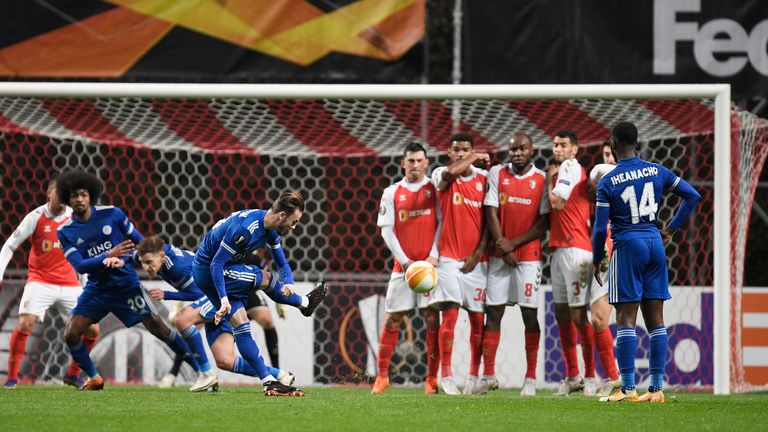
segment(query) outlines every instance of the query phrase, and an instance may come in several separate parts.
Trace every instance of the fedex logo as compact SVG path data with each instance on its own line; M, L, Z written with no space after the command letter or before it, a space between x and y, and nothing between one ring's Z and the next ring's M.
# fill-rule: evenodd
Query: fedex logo
M711 20L702 24L695 22L678 20L678 13L699 13L701 9L701 0L654 0L654 48L653 73L659 75L674 75L676 71L676 42L689 41L693 42L694 57L698 66L712 76L721 77L733 76L743 70L748 62L761 74L768 76L768 54L765 49L768 38L768 19L760 22L749 32L736 21L720 18Z

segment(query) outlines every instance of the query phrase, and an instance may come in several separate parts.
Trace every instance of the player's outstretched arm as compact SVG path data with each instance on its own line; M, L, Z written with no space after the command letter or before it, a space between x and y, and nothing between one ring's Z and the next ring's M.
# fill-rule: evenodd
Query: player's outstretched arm
M472 165L487 169L490 163L490 156L486 153L475 153L470 156L452 163L440 171L439 178L433 179L435 185L438 190L445 190L449 185L453 181L468 169Z
M24 241L31 236L34 231L35 226L39 217L39 212L33 211L25 216L25 217L13 233L6 241L0 250L0 282L2 282L4 275L4 273L15 251Z
M202 292L195 292L183 290L179 291L168 291L158 290L162 292L163 296L159 299L169 300L188 301L194 301L202 296ZM151 298L155 298L154 296Z
M65 257L75 270L76 272L82 274L91 273L105 267L103 264L104 259L108 257L107 252L103 253L91 258L86 259L77 251L75 247L63 242L61 236L59 236L59 240L62 245Z
M286 258L279 238L275 244L268 244L269 250L273 261L278 269L280 279L283 283L282 294L288 296L293 294L294 290L294 281L291 267Z

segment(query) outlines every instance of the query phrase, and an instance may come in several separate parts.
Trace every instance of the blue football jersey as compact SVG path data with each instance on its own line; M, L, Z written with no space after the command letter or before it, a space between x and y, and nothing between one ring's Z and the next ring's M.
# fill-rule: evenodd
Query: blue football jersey
M194 300L203 296L203 294L196 285L191 273L192 271L192 263L195 254L189 251L185 250L166 244L164 249L165 255L164 261L158 274L163 280L185 295L180 296L168 293L165 299L174 300Z
M657 225L659 207L662 201L663 193L676 187L682 179L663 166L635 157L619 161L617 167L602 177L598 184L596 206L610 208L609 218L612 236L617 245L623 241L637 238L660 237Z
M205 235L198 248L195 259L200 264L210 264L221 247L232 255L224 264L238 263L254 251L267 245L272 249L281 249L281 237L276 231L264 229L264 220L265 210L251 209L232 213L228 217L217 222L211 230Z
M126 265L120 268L108 268L102 264L110 249L127 239L131 239L137 245L143 238L120 208L112 206L91 206L91 216L87 222L80 222L73 215L70 220L58 229L57 235L66 259L75 269L79 273L89 275L86 289L104 289L115 290L133 288L139 285L139 280L132 266Z

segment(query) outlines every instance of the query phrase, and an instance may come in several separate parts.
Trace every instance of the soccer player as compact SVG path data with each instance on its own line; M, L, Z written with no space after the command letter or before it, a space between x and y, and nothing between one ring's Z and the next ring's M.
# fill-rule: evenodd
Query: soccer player
M159 300L193 301L174 315L173 323L182 333L193 351L198 357L200 363L208 361L201 337L197 329L197 325L206 324L207 340L217 365L221 369L254 377L256 373L242 358L234 355L234 339L232 335L232 328L227 321L218 326L212 324L215 314L215 310L208 299L197 287L191 275L194 253L167 244L158 236L150 236L143 239L137 246L137 257L143 269L153 278L156 274L178 291L165 291L155 288L150 291L150 297ZM277 370L276 367L270 370L279 381L287 385L293 383L294 377L290 372ZM251 301L261 302L253 291Z
M621 389L612 395L599 399L608 402L628 401L665 402L662 389L668 345L667 334L663 319L663 302L671 298L668 287L667 261L663 241L669 239L683 224L702 197L692 186L663 166L645 161L638 157L638 131L634 124L622 121L611 130L611 143L618 160L618 167L601 178L598 184L595 225L593 233L593 261L597 283L603 284L597 264L601 262L606 234L606 224L610 220L614 245L607 278L610 303L617 309L617 343L616 350L621 378ZM637 338L635 329L638 306L641 307L650 338L650 384L647 392L638 397L635 387L635 359L637 351ZM671 192L683 198L682 204L669 224L660 234L657 228L658 211L665 192Z
M77 275L72 267L66 260L56 236L56 230L70 218L72 210L61 202L56 193L55 180L51 180L47 187L47 203L27 214L15 231L7 240L0 251L0 283L15 250L26 240L30 240L31 248L28 260L28 277L20 302L18 323L13 332L10 339L7 382L3 385L8 390L16 387L19 371L25 350L27 340L36 323L43 321L48 308L55 305L62 313L69 314L82 290ZM63 382L79 388L81 384L79 367L73 360L63 378ZM98 324L94 324L84 332L83 342L89 351L96 342L99 331Z
M483 297L487 282L487 235L482 207L485 194L487 171L478 167L486 168L490 162L489 154L475 152L473 138L466 134L455 134L450 138L449 157L451 162L448 166L435 169L432 174L432 180L436 188L443 217L438 245L439 258L437 267L438 281L429 298L429 306L442 312L442 317L438 337L438 345L441 368L441 387L446 394L453 395L461 394L452 376L452 361L454 332L458 316L458 308L461 304L468 310L470 325L470 370L464 392L471 395L478 381L484 318Z
M610 315L610 307L606 302L596 301L606 295L607 289L592 284L590 224L590 201L586 171L575 158L578 151L577 136L571 131L565 130L557 133L553 139L553 153L554 163L549 166L548 197L551 205L550 224L550 246L553 250L551 261L551 271L553 295L562 351L566 366L566 377L555 395L563 396L583 388L585 396L595 396L598 392L598 383L596 379L594 358L595 332L587 316L586 301L595 300L592 304L592 313L604 313L606 317ZM585 368L585 380L579 376L576 344L578 332L580 336ZM610 332L602 332L602 343L606 343L605 335L610 336ZM601 307L606 310L595 311ZM610 346L614 345L611 337Z
M266 365L257 345L251 334L250 323L245 308L249 294L259 289L263 290L274 301L295 306L306 316L310 316L325 297L327 286L321 280L307 296L295 294L293 287L293 274L283 252L281 235L286 235L297 226L304 211L304 198L299 191L284 191L268 210L252 209L235 212L218 222L203 238L192 262L192 275L199 288L208 298L217 310L214 317L215 323L225 320L231 324L236 344L245 361L256 373L263 383L265 396L303 396L305 392L278 382ZM246 256L265 245L269 246L271 255L279 270L279 277L269 272L241 263Z
M488 188L484 203L488 227L495 244L495 249L489 265L488 286L486 295L487 319L482 339L484 367L484 375L476 393L485 393L497 382L495 376L495 358L500 338L500 326L507 304L519 304L525 329L525 345L527 368L521 396L532 396L536 394L536 367L540 336L540 328L537 316L538 306L538 292L542 269L541 239L546 231L548 223L549 207L546 185L546 174L531 162L535 152L531 138L525 134L515 134L509 141L509 163L494 166L489 173Z
M428 307L429 293L419 296L409 289L404 274L409 265L416 261L425 260L436 266L438 261L439 211L436 188L425 174L429 163L425 148L417 143L410 143L404 149L401 164L406 174L403 179L385 189L382 196L377 223L381 230L383 239L394 257L394 266L388 285L385 302L386 318L378 349L378 373L372 389L372 394L382 394L390 386L389 369L392 353L398 341L401 324L406 313L418 307L422 310L426 324L427 364L427 376L425 382L425 393L434 394L438 392L437 373L440 366L438 348L439 312Z
M148 331L164 342L177 353L187 354L186 359L196 372L201 372L200 367L182 338L176 331L169 329L155 312L150 301L145 297L137 276L131 266L111 267L104 263L107 258L127 259L132 253L134 243L139 243L143 238L131 222L119 208L112 206L95 206L103 190L101 181L91 174L80 171L70 171L59 176L56 183L56 190L60 200L69 204L72 209L72 218L58 229L57 235L65 257L78 273L89 275L88 281L66 323L64 338L73 358L88 377L82 386L81 390L102 390L104 385L103 378L99 375L81 338L85 331L109 313L113 313L127 328L141 322ZM194 391L203 391L216 384L216 380L213 374L200 373L198 380L189 390Z

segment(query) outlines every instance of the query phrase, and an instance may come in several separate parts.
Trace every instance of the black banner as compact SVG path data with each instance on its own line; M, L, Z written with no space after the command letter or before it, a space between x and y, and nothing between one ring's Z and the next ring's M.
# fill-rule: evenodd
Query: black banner
M608 2L566 2L558 0L542 0L533 2L521 0L496 0L480 2L465 2L464 25L463 75L465 83L557 84L599 83L731 83L733 98L768 97L768 2L757 0L736 1L698 0L653 0Z

